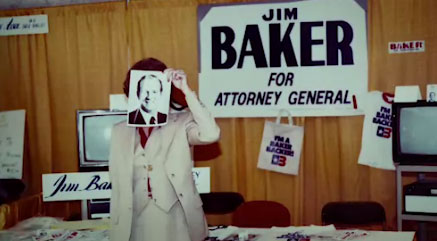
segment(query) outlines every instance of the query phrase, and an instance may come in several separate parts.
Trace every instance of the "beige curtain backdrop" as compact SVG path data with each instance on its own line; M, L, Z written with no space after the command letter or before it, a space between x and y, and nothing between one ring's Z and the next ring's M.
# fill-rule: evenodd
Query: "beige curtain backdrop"
M78 170L78 162L76 128L76 109L91 109L108 108L109 102L108 94L119 90L127 68L127 62L125 14L125 5L121 3L107 4L87 5L52 8L37 10L13 11L1 12L3 16L38 14L47 14L49 21L49 34L0 37L0 53L1 57L0 72L1 85L0 96L0 110L26 109L27 120L26 137L25 174L24 178L28 187L28 194L41 192L41 177L42 173L61 172L74 172ZM53 210L57 215L68 215L72 212L80 212L78 202L73 203L74 208L70 211L70 203L55 203ZM67 208L62 207L67 204Z
M78 170L76 126L75 113L77 109L94 109L109 108L108 94L122 92L121 85L128 67L142 58L152 56L162 60L170 67L183 69L188 73L190 87L198 90L197 9L198 4L242 2L229 0L224 1L202 0L166 1L150 0L146 1L131 1L128 6L123 2L0 12L0 16L39 14L48 14L50 33L43 35L32 35L0 37L0 110L27 109L25 159L25 180L28 186L27 194L41 192L41 174L55 172L73 172ZM389 228L396 229L395 213L396 205L394 172L374 169L358 165L357 161L360 149L363 117L334 117L296 118L294 122L305 127L305 136L299 176L292 176L260 170L256 166L265 118L247 118L217 119L223 133L218 144L195 148L195 157L197 166L211 166L212 191L234 191L242 193L246 200L274 200L282 203L290 210L293 225L321 224L321 209L328 201L373 200L382 203L386 209ZM424 95L428 83L437 83L437 34L433 29L437 24L437 2L433 0L369 0L368 15L369 89L393 92L396 85L419 84ZM426 40L426 49L425 53L388 54L388 41ZM53 214L67 216L80 213L78 202L56 203ZM208 216L210 223L229 223L229 216Z

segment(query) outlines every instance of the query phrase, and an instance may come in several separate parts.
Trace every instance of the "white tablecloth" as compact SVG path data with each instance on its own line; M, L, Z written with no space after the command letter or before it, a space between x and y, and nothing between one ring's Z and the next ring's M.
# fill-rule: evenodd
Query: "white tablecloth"
M288 227L284 228L276 227L269 229L241 228L231 226L224 228L219 228L210 231L210 236L218 238L212 240L223 240L230 236L236 236L238 241L238 236L251 236L256 235L254 241L287 241L287 237L304 236L311 238L311 241L339 241L343 240L364 241L412 241L414 237L414 232L386 232L355 230L336 230L333 225L325 226L315 226L294 227ZM0 231L0 241L97 241L109 241L108 236L109 220L94 220L74 222L65 222L52 218L47 218L39 217L26 220L20 223L15 227L8 230Z
M216 236L220 241L233 234L240 234L240 236L244 236L248 234L254 234L258 236L253 240L260 241L287 241L287 238L278 238L284 235L290 235L290 237L297 234L310 237L312 241L338 241L342 240L371 241L412 241L414 237L414 232L401 232L379 231L349 230L335 230L334 226L330 225L328 226L315 226L293 227L280 228L276 227L269 229L241 228L230 226L226 228L214 230L210 232L210 236Z

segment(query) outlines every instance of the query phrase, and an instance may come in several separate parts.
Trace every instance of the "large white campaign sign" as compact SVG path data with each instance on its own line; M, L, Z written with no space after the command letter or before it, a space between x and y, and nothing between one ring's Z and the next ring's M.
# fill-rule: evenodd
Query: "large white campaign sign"
M353 96L367 92L367 71L366 12L367 4L366 0L308 0L273 3L262 3L227 5L203 5L198 7L199 35L199 91L200 99L216 117L261 117L276 116L280 109L287 109L295 116L326 116L363 114L354 108Z
M108 172L81 172L79 173L66 173L44 174L42 178L43 190L43 201L47 202L50 201L84 200L110 198L111 194L111 185ZM199 193L210 193L210 167L199 167L192 169L193 176L197 189Z

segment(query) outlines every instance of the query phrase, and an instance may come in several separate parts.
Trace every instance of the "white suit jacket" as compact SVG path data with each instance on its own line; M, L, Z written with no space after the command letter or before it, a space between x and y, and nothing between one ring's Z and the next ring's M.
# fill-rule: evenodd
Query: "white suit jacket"
M189 92L185 96L190 112L170 114L167 125L155 128L147 143L147 148L150 148L150 158L164 163L167 176L175 190L153 189L154 195L160 192L176 192L185 214L190 236L192 241L201 241L208 235L208 231L200 197L195 187L192 174L192 163L190 145L206 144L218 141L220 130L211 114L200 104L194 92ZM128 127L124 122L115 125L112 131L111 145L109 163L109 173L112 185L112 191L110 213L111 220L110 241L129 241L132 222L133 192L133 164L136 128ZM159 196L167 196L164 194Z

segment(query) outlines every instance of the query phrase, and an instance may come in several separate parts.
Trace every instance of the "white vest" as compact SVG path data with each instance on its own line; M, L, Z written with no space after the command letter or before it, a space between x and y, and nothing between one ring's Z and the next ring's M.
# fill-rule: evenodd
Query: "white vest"
M135 151L134 157L133 178L133 211L138 214L151 202L152 202L165 211L168 212L178 199L173 187L168 178L164 167L164 163L148 159L147 144L144 150L139 143ZM150 183L152 194L152 199L149 197L147 181L148 176L150 179Z

